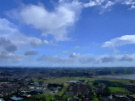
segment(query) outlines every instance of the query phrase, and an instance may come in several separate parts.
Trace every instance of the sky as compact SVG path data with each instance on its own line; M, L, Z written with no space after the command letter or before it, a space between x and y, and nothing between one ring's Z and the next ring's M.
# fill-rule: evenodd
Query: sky
M135 0L0 0L0 66L35 67L124 67L135 66Z

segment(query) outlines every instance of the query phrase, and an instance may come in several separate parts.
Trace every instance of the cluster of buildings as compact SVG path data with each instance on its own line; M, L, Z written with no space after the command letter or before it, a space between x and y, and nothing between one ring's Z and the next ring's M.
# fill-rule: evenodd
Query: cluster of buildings
M33 95L37 95L39 94L46 93L46 92L51 94L55 94L59 92L63 87L63 85L54 83L44 83L40 84L38 81L32 82L29 80L28 82L24 81L20 82L22 83L14 82L0 82L0 101L21 101L27 98L29 98Z
M3 100L8 101L6 100L11 101L20 101L26 98L27 98L31 97L31 95L44 93L46 88L46 85L39 85L39 83L37 82L32 83L23 81L21 82L0 82L0 101L5 101Z
M66 94L67 95L69 96L69 99L67 100L72 101L81 101L79 100L84 101L88 101L92 100L93 96L93 92L91 87L84 81L70 81L66 83L70 84L69 85L67 89Z
M7 96L17 92L17 91L20 87L20 85L16 83L6 82L0 82L0 97Z
M63 89L64 85L63 84L51 83L42 83L42 84L37 81L33 82L30 81L30 80L26 80L21 82L20 81L14 82L0 82L0 101L21 101L27 98L29 98L33 95L36 95L44 93L56 94ZM94 90L88 83L88 82L82 80L80 81L67 81L66 84L68 85L66 89L62 95L67 97L63 99L63 97L61 96L58 97L57 100L53 100L56 101L89 101L93 100L93 99L96 93L96 97L100 98L101 97L103 98L99 101L135 101L135 97L128 95L123 95L111 94L106 86L101 86L101 83L99 83L100 85L94 85ZM131 92L135 93L135 85L126 85L125 88L126 89ZM5 96L9 96L6 98L5 100Z

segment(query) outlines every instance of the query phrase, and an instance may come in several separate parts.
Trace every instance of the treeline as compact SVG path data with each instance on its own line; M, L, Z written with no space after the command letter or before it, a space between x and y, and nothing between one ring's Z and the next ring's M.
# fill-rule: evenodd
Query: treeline
M87 77L97 76L104 75L114 75L118 74L116 75L123 74L135 74L135 68L131 67L121 68L123 67L113 68L102 67L100 68L85 68L81 67L83 68L0 68L0 78L1 76L0 80L3 76L4 77L21 78L19 77L24 78L35 77L39 78L46 77L78 77L82 76Z

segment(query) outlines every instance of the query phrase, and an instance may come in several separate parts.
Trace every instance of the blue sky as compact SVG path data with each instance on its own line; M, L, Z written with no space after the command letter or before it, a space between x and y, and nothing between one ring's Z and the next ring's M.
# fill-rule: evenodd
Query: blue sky
M48 66L53 67L100 67L104 66L111 67L117 67L119 66L124 67L131 66L135 66L135 28L134 30L135 22L135 0L1 0L0 3L0 66L26 66L31 67L35 66L44 67Z

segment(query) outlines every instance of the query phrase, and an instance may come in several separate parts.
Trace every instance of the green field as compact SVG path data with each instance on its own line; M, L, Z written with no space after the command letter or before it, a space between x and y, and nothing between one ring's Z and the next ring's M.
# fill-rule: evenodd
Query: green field
M124 88L120 87L109 87L109 88L112 94L113 93L118 93L125 94L129 94L130 92Z
M46 93L39 95L35 95L30 98L29 101L32 101L36 99L36 100L43 101L52 101L50 100L56 101L54 100L58 97L59 99L59 97L65 99L71 98L64 92L66 92L69 85L65 82L70 81L75 81L82 80L86 81L89 86L91 87L94 94L93 99L92 101L100 101L102 98L102 96L97 97L99 96L97 96L95 91L96 87L100 86L105 87L107 87L109 90L111 94L120 95L125 95L129 94L135 96L135 94L131 93L131 92L124 88L125 87L120 85L123 84L135 85L134 84L135 82L131 82L130 80L126 80L114 79L101 78L97 78L93 77L94 78L82 77L61 77L57 78L48 78L40 80L41 81L47 83L55 83L62 84L64 85L62 89L57 93L55 94L49 93L49 89L47 92L46 90ZM97 85L94 85L95 81L99 82L99 85L95 86ZM111 86L110 84L119 85L117 86ZM103 82L101 81L109 82L109 84ZM38 81L37 79L36 81Z

